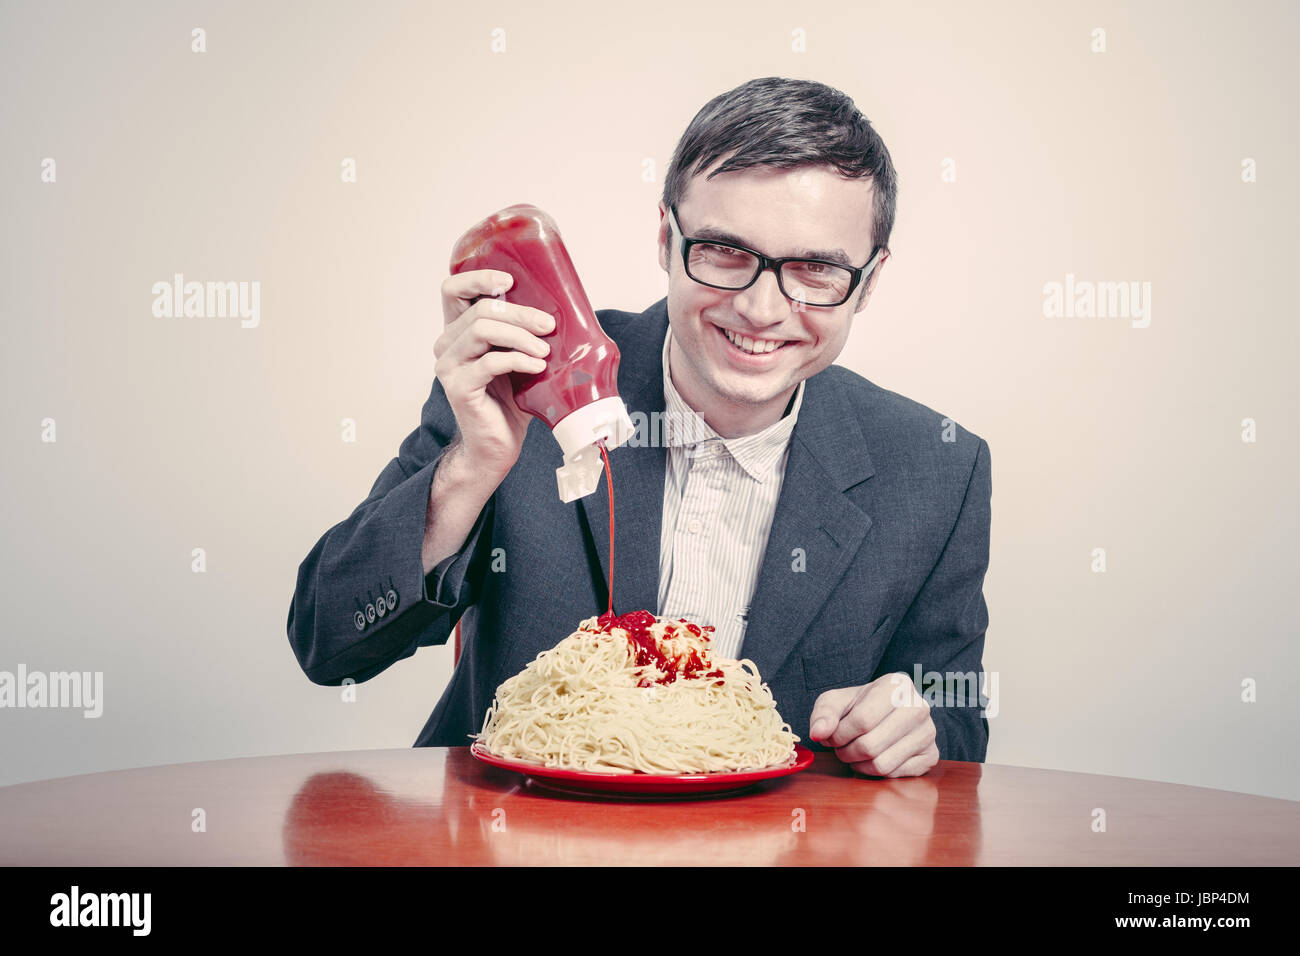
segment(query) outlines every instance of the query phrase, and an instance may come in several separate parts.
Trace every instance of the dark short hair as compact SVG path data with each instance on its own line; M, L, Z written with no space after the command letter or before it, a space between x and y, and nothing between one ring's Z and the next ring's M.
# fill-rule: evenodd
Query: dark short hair
M830 165L847 178L870 178L873 184L872 246L888 246L895 213L898 177L882 138L846 94L819 82L777 77L756 78L713 98L697 113L678 142L666 175L662 197L665 208L680 200L690 179L706 170L724 155L733 154L706 178L723 173L761 166L789 168L813 165Z

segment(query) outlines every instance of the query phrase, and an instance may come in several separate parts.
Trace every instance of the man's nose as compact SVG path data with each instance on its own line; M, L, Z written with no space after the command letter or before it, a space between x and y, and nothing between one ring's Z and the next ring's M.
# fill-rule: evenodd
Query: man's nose
M775 270L768 268L761 273L753 285L736 295L735 304L737 312L748 321L758 332L767 327L778 325L785 321L792 307L792 303L781 291Z

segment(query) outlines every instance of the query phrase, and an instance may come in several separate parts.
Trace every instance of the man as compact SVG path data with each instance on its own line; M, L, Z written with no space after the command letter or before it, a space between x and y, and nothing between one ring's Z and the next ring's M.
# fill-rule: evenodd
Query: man
M981 587L988 562L991 478L987 443L949 419L833 364L883 271L894 215L896 176L884 143L846 96L818 83L765 77L714 98L692 121L673 155L660 205L659 265L668 275L668 296L639 315L604 309L597 317L620 348L619 392L633 414L667 422L661 440L633 441L609 452L617 510L614 612L645 609L714 625L717 653L753 660L795 733L868 776L925 774L939 759L984 760L989 732L977 693L987 616ZM435 345L435 382L421 420L360 506L318 542L301 566L289 618L289 640L307 676L322 685L365 680L425 645L445 643L459 618L466 637L464 656L415 745L461 745L478 730L497 686L606 605L608 497L600 492L568 504L558 501L553 475L561 453L544 425L514 406L507 372L541 369L552 317L493 296L512 282L504 273L479 269L443 282L446 329ZM915 687L914 677L936 672L949 678L943 691Z

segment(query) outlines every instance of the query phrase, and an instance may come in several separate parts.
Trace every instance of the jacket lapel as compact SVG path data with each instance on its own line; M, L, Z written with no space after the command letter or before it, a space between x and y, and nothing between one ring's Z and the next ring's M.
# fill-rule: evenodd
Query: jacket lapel
M658 613L660 543L666 459L666 450L651 428L665 408L662 380L662 348L668 325L667 303L664 298L626 325L620 343L619 392L637 429L637 435L609 453L615 502L614 611L619 614L642 609ZM609 524L608 491L603 480L595 492L580 500L604 582L609 580Z
M822 372L806 380L804 400L793 432L782 487L749 614L741 655L753 661L765 681L777 674L852 561L873 521L844 492L874 474L856 412L832 377Z

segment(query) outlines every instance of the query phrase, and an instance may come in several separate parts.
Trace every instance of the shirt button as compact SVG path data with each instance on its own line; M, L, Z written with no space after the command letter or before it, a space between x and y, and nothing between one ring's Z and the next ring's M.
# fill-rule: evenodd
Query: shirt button
M694 518L688 522L687 529L689 533L694 534L699 533L702 527L701 520Z

